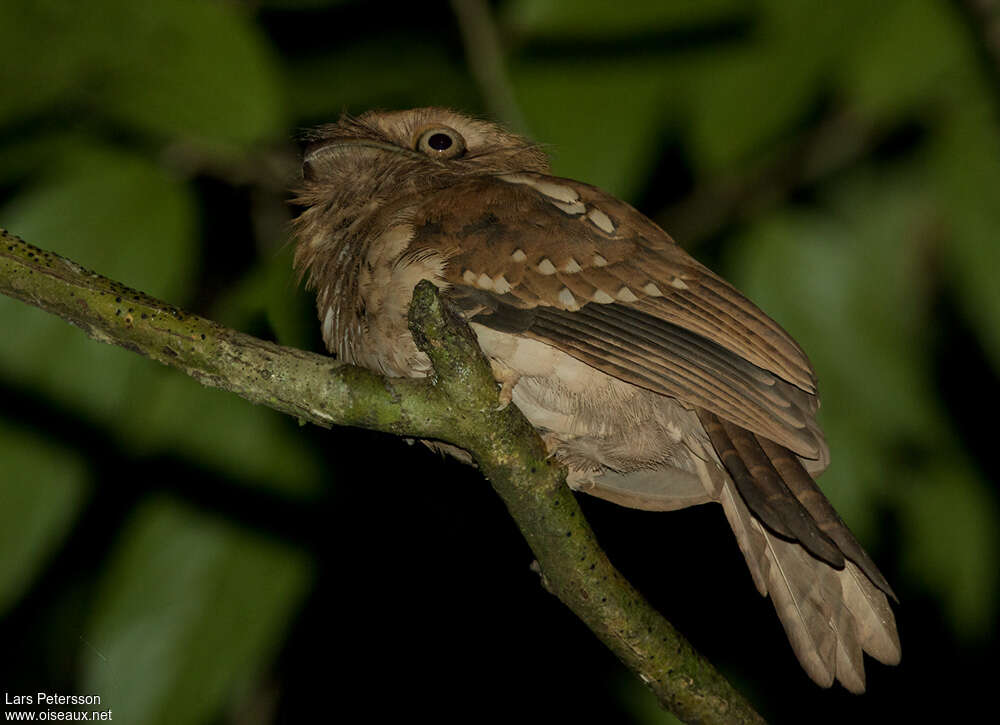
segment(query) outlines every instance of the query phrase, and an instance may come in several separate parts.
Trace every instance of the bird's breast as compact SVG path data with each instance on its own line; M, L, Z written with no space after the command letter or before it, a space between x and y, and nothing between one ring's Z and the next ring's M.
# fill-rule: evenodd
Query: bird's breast
M345 361L398 377L416 377L426 375L430 368L429 360L415 345L408 327L408 313L413 290L421 280L428 280L440 287L446 287L443 277L446 260L443 255L432 250L416 255L408 255L408 246L413 236L413 227L410 223L402 222L387 227L368 244L357 272L356 299L329 310L326 315L331 321L331 329L324 325L324 336L329 348L342 347ZM332 320L349 320L339 328L333 329ZM350 311L345 314L344 308L350 306Z

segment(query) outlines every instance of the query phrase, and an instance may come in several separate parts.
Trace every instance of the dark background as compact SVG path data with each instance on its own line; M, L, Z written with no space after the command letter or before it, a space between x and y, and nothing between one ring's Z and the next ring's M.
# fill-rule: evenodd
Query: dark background
M309 349L321 350L312 302L290 274L288 189L297 174L297 133L346 111L442 104L501 120L549 145L557 173L597 184L639 206L697 256L743 289L803 343L818 371L834 465L820 483L899 593L902 665L890 669L869 660L866 696L816 688L800 670L769 602L759 597L718 507L655 515L584 499L585 510L612 559L652 602L770 718L777 722L962 719L997 678L998 506L995 443L1000 361L1000 22L990 0L694 1L525 0L400 4L322 0L250 1L3 0L0 11L0 226L115 279L241 330ZM633 723L671 722L654 699L540 583L529 567L532 556L496 496L475 471L386 435L305 427L117 348L95 344L59 320L9 299L0 301L0 685L6 693L101 694L118 723L250 723L411 719L472 723L491 717Z

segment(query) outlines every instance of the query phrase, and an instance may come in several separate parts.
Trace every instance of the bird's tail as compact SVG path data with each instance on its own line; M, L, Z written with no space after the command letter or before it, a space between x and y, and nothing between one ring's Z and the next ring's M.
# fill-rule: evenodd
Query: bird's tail
M699 416L728 475L708 465L703 473L711 479L715 497L720 501L760 594L770 596L796 655L811 679L826 688L838 679L849 691L859 693L865 690L863 651L886 664L897 664L901 654L899 639L888 596L895 598L891 588L794 454L766 439L722 421L710 413L699 411Z

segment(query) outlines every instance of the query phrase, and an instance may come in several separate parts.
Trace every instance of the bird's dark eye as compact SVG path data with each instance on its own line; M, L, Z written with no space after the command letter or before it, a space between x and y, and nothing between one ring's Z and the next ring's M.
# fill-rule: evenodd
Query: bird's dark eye
M417 150L431 157L441 159L450 159L462 155L466 149L464 140L460 134L453 129L443 126L436 126L424 130L419 134L416 144Z
M430 136L427 143L431 148L439 151L443 151L449 148L453 142L449 136L443 133L438 132Z

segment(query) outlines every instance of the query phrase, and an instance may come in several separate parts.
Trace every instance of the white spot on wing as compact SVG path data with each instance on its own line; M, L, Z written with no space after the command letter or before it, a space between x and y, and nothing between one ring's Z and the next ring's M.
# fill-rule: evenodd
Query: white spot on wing
M558 295L558 300L561 304L570 309L577 309L578 305L576 299L568 288L563 287Z
M673 277L670 282L670 286L680 290L685 290L689 288L687 284L684 281L684 280L678 277Z
M516 184L532 184L534 180L529 176L525 174L513 173L500 175L497 178L509 183Z
M548 258L544 258L537 264L537 269L541 274L546 275L551 275L556 272L556 268Z
M493 287L494 291L500 294L505 294L511 290L511 286L504 276L505 275L499 275L493 282Z
M598 290L594 294L592 298L595 302L606 304L614 302L614 298L602 290Z
M491 289L493 285L493 281L488 274L482 273L478 278L476 283L480 288L485 289Z
M511 259L516 262L522 262L526 260L527 256L522 249L518 248L511 254Z
M641 290L646 294L655 297L662 296L662 293L655 283L649 281Z
M611 220L603 211L595 207L596 208L591 208L587 215L588 219L596 226L607 234L614 234L615 228Z
M574 188L528 174L515 174L500 175L498 178L509 183L527 185L532 187L546 196L561 202L569 203L578 201L579 195Z
M576 190L571 187L555 183L550 181L538 179L533 184L537 189L547 196L562 202L575 202L579 200L579 195Z
M563 272L570 273L577 273L583 270L582 269L578 262L573 258L571 256L561 269Z
M608 265L608 261L601 255L595 253L592 260L593 266L598 267L602 267Z
M618 291L616 296L620 300L626 302L635 302L639 300L634 293L626 286L622 286Z
M552 200L551 203L558 208L568 214L575 215L583 214L586 210L586 206L581 201L567 202L563 202Z
M465 282L469 284L476 284L477 280L477 275L471 270L465 269L463 273L462 277Z

